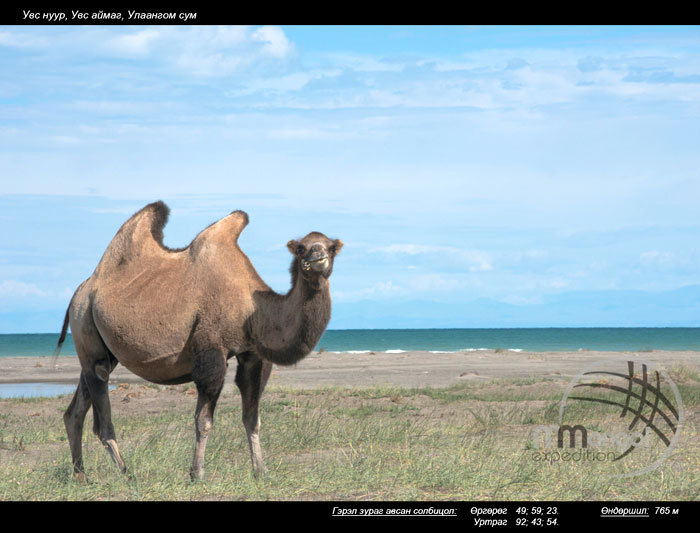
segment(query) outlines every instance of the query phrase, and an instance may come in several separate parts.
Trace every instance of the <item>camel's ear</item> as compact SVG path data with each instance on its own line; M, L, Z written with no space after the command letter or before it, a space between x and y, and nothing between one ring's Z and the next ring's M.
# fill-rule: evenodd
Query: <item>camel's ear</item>
M343 243L340 239L337 239L333 241L333 246L332 244L331 250L333 254L338 254L342 248L344 244Z
M290 252L295 255L297 254L299 243L295 240L291 240L287 243L287 247Z

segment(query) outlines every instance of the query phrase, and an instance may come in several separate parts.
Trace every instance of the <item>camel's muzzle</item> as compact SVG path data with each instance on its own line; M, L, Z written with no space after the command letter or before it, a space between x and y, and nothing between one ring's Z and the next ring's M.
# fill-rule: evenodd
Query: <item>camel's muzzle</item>
M302 268L306 271L312 270L318 272L322 272L328 267L329 263L329 259L326 254L322 254L322 255L314 253L315 254L311 254L301 261Z

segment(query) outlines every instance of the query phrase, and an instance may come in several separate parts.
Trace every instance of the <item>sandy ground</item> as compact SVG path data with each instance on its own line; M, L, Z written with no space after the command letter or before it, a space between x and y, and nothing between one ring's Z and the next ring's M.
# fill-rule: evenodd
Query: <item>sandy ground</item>
M314 352L295 366L289 367L275 366L269 384L295 388L313 388L329 386L360 387L384 385L406 387L448 387L464 381L511 377L550 377L570 379L576 376L589 364L614 358L651 362L667 370L678 364L683 364L700 371L700 352L689 351L613 352L580 351L576 352L531 352L485 351L450 353L435 353L417 351L400 353L373 353L353 354L326 352L322 353ZM60 356L53 365L53 356L0 358L0 384L17 383L77 383L80 372L78 357ZM119 364L111 375L110 384L143 383L141 379ZM225 387L234 387L235 360L231 359Z

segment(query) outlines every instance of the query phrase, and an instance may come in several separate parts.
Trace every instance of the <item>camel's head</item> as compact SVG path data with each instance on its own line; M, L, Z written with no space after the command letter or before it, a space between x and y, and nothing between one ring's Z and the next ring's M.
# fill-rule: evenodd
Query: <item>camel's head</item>
M328 278L332 272L334 260L335 256L339 253L344 244L339 239L333 240L327 238L324 234L317 232L312 232L300 240L292 240L287 243L287 247L296 258L295 262L300 270L302 275L307 279L316 279L321 276Z

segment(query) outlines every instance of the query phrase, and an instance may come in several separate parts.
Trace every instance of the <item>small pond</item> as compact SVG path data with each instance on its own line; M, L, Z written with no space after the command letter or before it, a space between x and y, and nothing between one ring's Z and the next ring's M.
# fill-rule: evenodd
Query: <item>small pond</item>
M73 394L76 389L76 384L54 383L15 383L13 384L0 384L0 399L15 398L55 397L60 395L69 394Z

